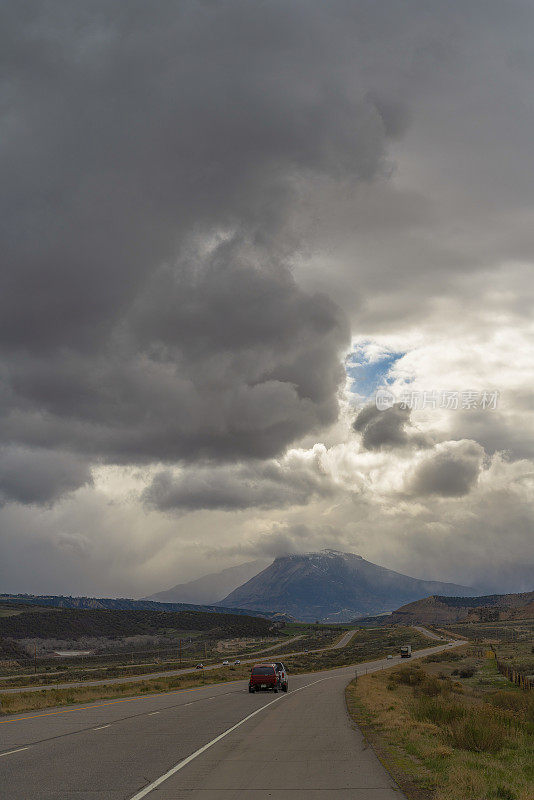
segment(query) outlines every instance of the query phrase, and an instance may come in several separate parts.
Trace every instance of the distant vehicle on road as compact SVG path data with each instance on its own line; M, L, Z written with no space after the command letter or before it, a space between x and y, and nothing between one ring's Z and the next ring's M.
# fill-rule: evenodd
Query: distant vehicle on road
M412 654L411 645L405 645L400 647L400 654L401 658L410 658Z
M224 660L222 663L222 666L229 666L229 662L230 663L228 660Z
M388 654L390 655L387 655L387 660L391 660L393 659L393 655L392 654Z
M277 674L278 678L279 685L282 690L286 692L288 691L288 677L286 668L282 662L275 662L274 666Z
M196 665L196 669L203 669L204 667L203 663L200 663Z
M267 690L271 689L274 693L278 693L279 679L274 664L258 664L253 666L249 682L249 692L252 693L256 691Z
M234 665L236 665L236 666L241 664L241 662L238 658L236 661L235 659Z

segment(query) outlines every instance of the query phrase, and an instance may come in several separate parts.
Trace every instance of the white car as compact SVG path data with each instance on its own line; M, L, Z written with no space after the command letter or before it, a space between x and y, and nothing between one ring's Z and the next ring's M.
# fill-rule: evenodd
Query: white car
M228 660L224 660L222 663L222 666L229 666L230 662Z
M279 685L283 691L288 692L288 677L286 668L282 662L275 662L274 665L278 680Z
M388 656L387 654L387 660L391 660L393 659L393 655L389 654Z
M235 659L234 665L240 665L241 662L238 658L236 661Z

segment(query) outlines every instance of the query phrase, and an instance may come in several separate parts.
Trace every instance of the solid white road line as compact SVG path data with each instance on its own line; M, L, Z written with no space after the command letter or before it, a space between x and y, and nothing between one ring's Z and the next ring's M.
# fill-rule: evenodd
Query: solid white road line
M0 752L0 757L9 755L15 753L23 751L29 749L29 747L22 747L7 752L1 753Z
M156 788L173 775L186 766L193 760L252 718L263 711L271 705L295 693L318 683L333 678L330 676L305 685L287 694L283 694L250 714L180 762L132 797L130 800L140 800L145 797Z

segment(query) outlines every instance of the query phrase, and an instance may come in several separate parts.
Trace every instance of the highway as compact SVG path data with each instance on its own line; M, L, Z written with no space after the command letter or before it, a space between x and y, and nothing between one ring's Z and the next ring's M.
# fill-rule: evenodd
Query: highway
M5 800L139 800L146 796L151 800L304 800L328 800L398 800L403 796L347 716L343 690L355 674L389 667L401 660L397 657L319 673L290 677L290 692L249 694L246 680L156 695L119 699L0 718L0 796ZM417 657L445 649L447 644L418 651Z
M42 677L50 677L51 672L33 672L29 673L22 673L10 675L0 675L0 682L15 680L22 678L27 678L31 680ZM138 668L151 666L155 666L156 664L175 663L175 658L172 661L160 660L159 661L124 664L129 668ZM280 642L271 646L255 651L254 655L259 655L273 651L280 647ZM87 673L100 671L104 668L101 666L77 668L82 672ZM292 637L285 641L283 645L291 644L303 638L303 634ZM241 658L241 655L233 655L232 660L236 658ZM339 643L334 647L340 647ZM0 687L0 692L4 691Z
M424 627L419 625L412 625L412 627L420 632L429 638L435 640L441 640L444 638L440 635L438 635Z
M333 645L331 649L339 649L345 647L350 641L357 632L357 629L353 629L347 631L336 644ZM322 649L328 649L327 647Z
M12 688L0 688L0 694L14 694L22 691L27 692L45 691L52 689L67 689L81 687L114 684L135 683L140 681L186 674L195 673L197 668L191 667L149 672L113 678L57 683L56 682L33 686L19 686ZM271 654L279 645L275 645L245 658L240 659L241 664L256 663L270 659L283 660L289 656L300 655L302 651L285 652L281 655ZM338 649L347 645L357 631L353 629L344 634L335 645L304 651L311 653L321 652L330 649ZM222 662L204 665L204 671L223 668ZM288 641L292 642L303 637L299 636ZM263 657L263 653L269 653L269 659ZM229 663L234 663L232 658ZM432 634L431 638L435 638Z

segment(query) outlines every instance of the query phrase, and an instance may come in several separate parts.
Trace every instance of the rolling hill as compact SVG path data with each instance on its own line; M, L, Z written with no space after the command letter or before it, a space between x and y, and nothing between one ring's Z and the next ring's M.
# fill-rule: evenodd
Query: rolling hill
M15 640L30 638L45 639L79 639L83 637L100 637L117 638L158 634L164 631L203 631L223 638L239 636L272 636L276 631L276 625L263 618L233 614L218 614L195 611L167 612L163 611L101 610L92 610L49 608L39 610L29 607L12 616L0 616L0 638Z
M486 622L527 619L534 619L534 591L514 594L500 594L472 597L455 597L433 596L404 605L387 617L387 623L407 625L414 624L427 624L442 625L460 622Z
M436 581L427 581L407 576L368 562L360 556L327 549L320 552L286 556L276 559L273 564L225 597L219 604L227 608L238 607L255 613L275 610L289 614L303 621L323 620L343 622L356 617L390 611L401 604L422 598L431 594L452 595L475 593L470 588Z

